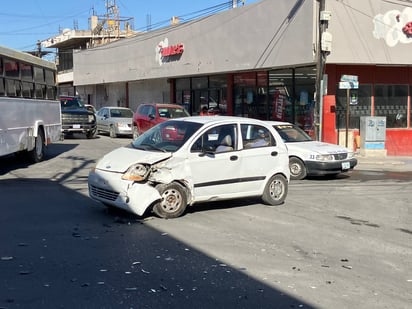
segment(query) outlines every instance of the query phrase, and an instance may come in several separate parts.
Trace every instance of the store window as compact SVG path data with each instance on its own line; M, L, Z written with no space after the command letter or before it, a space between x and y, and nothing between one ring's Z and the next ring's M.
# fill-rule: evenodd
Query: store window
M269 72L269 118L273 120L285 121L297 124L302 128L309 131L313 125L313 119L314 97L316 81L316 67L310 67L306 67L291 69L274 70Z
M192 78L192 89L207 89L208 87L208 78L206 77L195 77L197 78Z
M217 113L221 115L227 115L227 75L215 75L209 77L209 104L208 109L209 113Z
M191 115L197 115L201 114L204 115L227 114L227 75L217 75L215 76L206 76L180 79L176 79L176 103L181 104L188 110Z
M371 97L372 85L368 84L360 84L358 89L349 89L349 93L347 89L339 89L339 86L337 84L336 97L336 125L337 129L346 129L346 124L347 106L349 102L349 125L348 129L359 129L360 123L360 117L365 116L371 116Z
M386 124L387 128L407 128L407 112L408 108L407 104L408 100L408 85L375 85L374 94L375 99L374 104L374 116L386 116Z
M246 73L240 73L234 75L234 113L236 116L240 116L252 118L261 118L262 115L259 115L259 102L258 98L257 77L257 72L248 72Z
M293 83L293 71L290 69L283 70L277 70L269 72L269 119L274 120L283 121L294 122L293 111L294 90Z
M191 112L191 96L190 87L191 89L190 82L190 78L182 78L180 79L176 79L175 86L176 91L175 94L176 102L174 103L181 104L190 114Z

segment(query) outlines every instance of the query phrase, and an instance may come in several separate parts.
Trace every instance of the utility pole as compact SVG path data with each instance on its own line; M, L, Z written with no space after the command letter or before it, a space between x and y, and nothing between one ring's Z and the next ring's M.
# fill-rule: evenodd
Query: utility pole
M314 111L314 129L316 140L320 140L321 138L322 117L321 117L323 110L323 90L324 86L323 83L325 68L326 56L330 53L331 47L331 36L329 33L325 33L330 19L330 12L325 11L325 0L316 0L319 2L318 21L318 39L316 51L317 60L316 67L316 93Z

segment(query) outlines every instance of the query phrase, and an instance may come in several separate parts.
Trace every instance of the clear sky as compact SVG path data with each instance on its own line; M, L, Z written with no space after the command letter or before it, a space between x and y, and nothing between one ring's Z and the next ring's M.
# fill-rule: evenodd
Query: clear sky
M145 31L149 23L159 27L168 25L171 16L179 16L183 20L203 16L208 13L220 11L231 6L232 0L105 0L2 0L1 4L0 17L0 45L19 50L32 51L36 49L36 44L38 40L42 41L59 34L59 31L67 28L85 30L89 29L88 20L93 13L101 16L106 14L106 4L116 4L119 10L120 17L134 17L134 30ZM244 0L245 5L261 0Z

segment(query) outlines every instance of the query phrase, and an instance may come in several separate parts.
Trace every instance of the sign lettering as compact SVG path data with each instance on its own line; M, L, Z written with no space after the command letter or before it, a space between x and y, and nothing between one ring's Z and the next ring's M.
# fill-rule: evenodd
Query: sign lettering
M161 49L161 56L163 57L167 57L182 54L184 50L184 45L182 44L177 44L175 45L164 47Z

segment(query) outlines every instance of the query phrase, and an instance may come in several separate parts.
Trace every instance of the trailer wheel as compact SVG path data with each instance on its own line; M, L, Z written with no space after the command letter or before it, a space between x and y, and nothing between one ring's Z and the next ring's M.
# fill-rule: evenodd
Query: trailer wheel
M44 133L42 129L39 129L37 137L35 137L35 144L34 148L30 151L28 152L29 158L32 162L36 163L41 161L44 159L46 147L45 149L45 142Z

